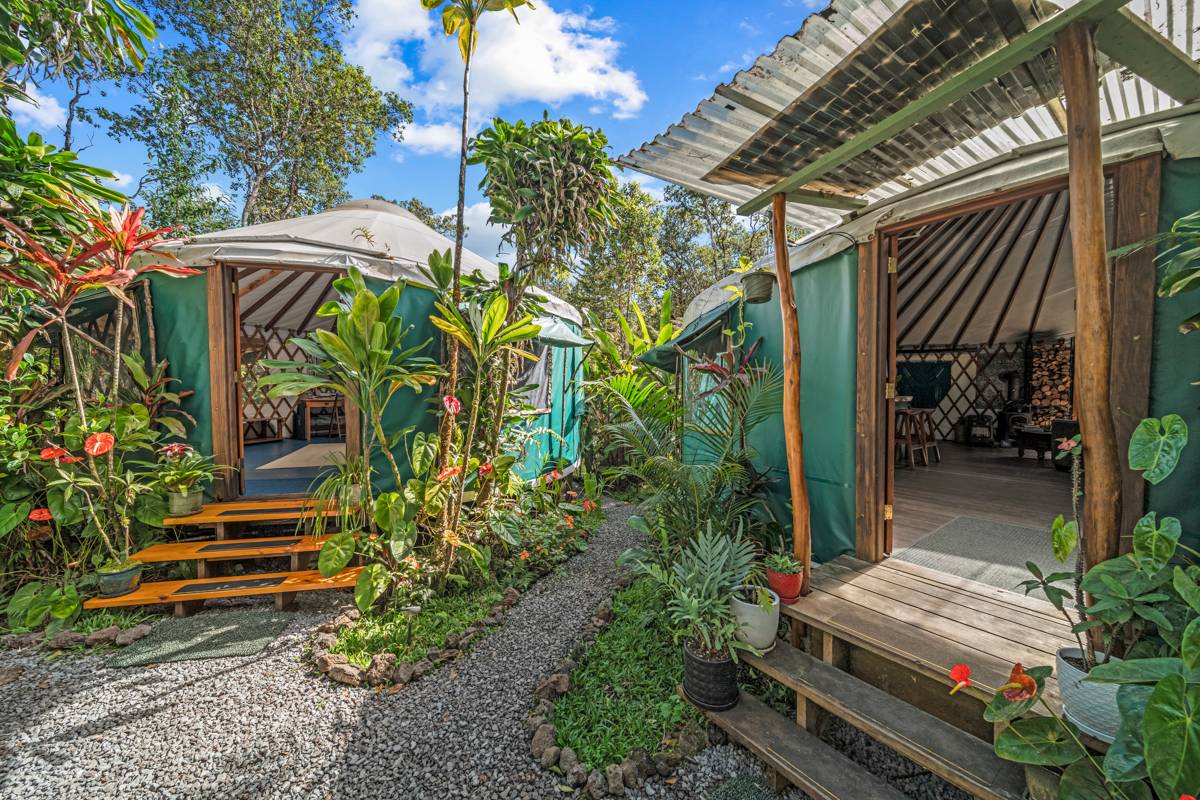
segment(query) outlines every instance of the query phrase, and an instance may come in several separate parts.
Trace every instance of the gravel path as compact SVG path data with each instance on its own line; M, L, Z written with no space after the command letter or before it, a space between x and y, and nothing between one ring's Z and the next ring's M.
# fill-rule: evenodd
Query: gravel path
M302 596L300 610L286 632L258 656L178 662L124 670L106 669L106 656L67 657L51 663L36 655L0 652L0 668L23 666L24 675L0 689L0 798L205 798L561 798L556 780L533 762L524 723L536 684L566 655L597 604L614 590L616 556L638 538L624 523L629 507L609 506L609 522L593 537L590 548L526 593L502 626L466 656L392 695L343 688L310 671L301 650L312 630L347 599L331 592ZM677 785L652 784L637 796L693 798L717 778L759 772L756 762L744 751L727 746L708 749L684 769Z

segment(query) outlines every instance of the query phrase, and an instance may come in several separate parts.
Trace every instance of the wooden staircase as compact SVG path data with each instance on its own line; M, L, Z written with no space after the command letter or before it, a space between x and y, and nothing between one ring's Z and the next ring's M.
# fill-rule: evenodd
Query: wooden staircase
M793 628L793 645L780 640L765 656L743 655L747 665L796 692L795 721L745 692L738 706L726 712L705 712L707 718L767 763L774 782L784 779L818 800L903 797L900 793L822 741L818 733L829 718L835 716L951 784L983 800L1021 800L1026 784L1024 767L996 757L991 744L993 727L982 720L983 705L1006 679L1013 660L1031 666L1052 663L1055 648L1071 643L1069 629L1049 604L997 588L899 562L871 564L842 557L813 571L812 594L781 610ZM948 669L957 662L972 666L974 684L950 698ZM1048 681L1045 698L1054 706L1059 702L1056 683Z
M187 616L201 609L206 599L268 595L274 595L276 608L283 610L293 608L298 592L353 588L362 568L350 567L327 579L311 568L311 561L329 536L312 536L303 530L288 536L229 538L233 524L292 523L307 529L305 522L320 515L333 516L337 512L325 509L310 499L283 500L241 501L207 504L197 514L164 519L166 525L210 528L215 535L211 538L156 544L134 554L132 558L147 564L186 561L196 564L197 578L189 580L145 582L132 592L117 597L88 599L83 606L90 609L173 603L175 616ZM228 561L288 557L291 571L233 576L221 575L223 563Z

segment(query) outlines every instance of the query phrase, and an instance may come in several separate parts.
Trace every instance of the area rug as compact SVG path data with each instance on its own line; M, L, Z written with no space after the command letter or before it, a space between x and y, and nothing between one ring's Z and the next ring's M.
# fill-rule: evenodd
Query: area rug
M257 468L261 470L306 468L330 466L333 461L339 461L344 460L345 444L340 442L330 442L328 443L311 443L281 457L271 461Z
M246 657L256 655L264 649L295 619L294 615L274 612L262 609L202 613L195 616L180 619L169 618L155 624L150 634L123 649L108 661L108 667L121 668L175 661L227 657Z
M1027 561L1032 561L1046 574L1070 569L1053 558L1049 526L1042 530L960 515L918 541L912 546L893 552L893 558L1006 589L1017 590L1018 584L1031 577L1025 565Z
M722 782L711 789L705 796L705 800L774 800L779 796L772 792L755 779L748 776L738 776Z

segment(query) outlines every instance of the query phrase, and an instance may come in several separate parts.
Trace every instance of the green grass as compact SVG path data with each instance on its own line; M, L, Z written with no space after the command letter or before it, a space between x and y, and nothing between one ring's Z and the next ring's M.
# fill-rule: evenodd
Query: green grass
M686 724L700 725L700 715L677 696L676 687L682 680L682 658L679 646L674 643L663 600L656 586L642 579L613 597L614 620L598 635L571 676L571 690L556 701L553 713L559 744L573 748L581 761L591 769L619 762L637 748L653 753L661 748L664 736Z
M71 628L78 633L87 634L115 625L124 630L146 622L150 622L156 616L139 609L100 609L92 611L83 611Z
M350 662L362 667L369 665L372 654L390 652L397 656L397 663L415 663L426 657L427 650L444 647L447 634L460 634L473 624L487 617L491 608L502 598L502 590L493 586L485 589L475 589L462 594L435 598L426 603L415 617L404 612L392 610L377 615L365 616L351 626L341 630L332 651L346 655ZM482 631L475 641L486 634Z

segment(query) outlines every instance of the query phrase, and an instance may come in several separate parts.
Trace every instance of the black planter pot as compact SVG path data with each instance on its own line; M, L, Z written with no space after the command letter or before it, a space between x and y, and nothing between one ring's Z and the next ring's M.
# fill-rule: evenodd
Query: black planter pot
M776 280L776 276L772 273L763 271L758 271L745 274L742 279L742 284L745 300L748 304L759 304L768 302L772 297Z
M683 646L684 664L684 694L691 703L704 710L717 711L728 710L737 704L739 697L739 688L737 682L737 665L726 653L722 659L714 660L694 653L686 641Z

